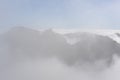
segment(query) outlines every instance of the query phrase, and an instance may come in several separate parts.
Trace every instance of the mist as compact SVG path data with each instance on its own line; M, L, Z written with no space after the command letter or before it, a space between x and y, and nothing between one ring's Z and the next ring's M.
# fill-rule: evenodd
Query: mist
M119 73L120 75L120 57L119 59L120 53L120 44L116 41L111 38L107 36L100 35L87 32L72 33L64 34L60 34L55 32L51 29L46 30L42 31L34 30L29 28L21 27L14 27L16 28L11 28L9 31L4 33L0 35L0 80L115 80L113 79L118 80L120 79ZM70 44L71 41L72 44ZM69 42L68 41L69 38Z

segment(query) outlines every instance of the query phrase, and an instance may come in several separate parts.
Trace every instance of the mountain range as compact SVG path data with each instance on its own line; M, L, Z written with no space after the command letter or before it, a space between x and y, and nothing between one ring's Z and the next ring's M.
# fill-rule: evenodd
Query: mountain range
M27 59L33 59L46 58L50 58L54 57L59 59L60 61L68 66L80 66L86 64L104 66L102 65L109 67L114 63L114 56L120 56L120 45L113 37L106 35L102 35L94 33L86 32L79 32L62 34L58 33L52 29L47 29L43 31L37 30L32 29L24 27L15 27L4 33L0 35L0 44L1 44L0 48L1 54L2 52L1 57L3 56L5 58L0 58L4 60L8 63L4 64L1 65L4 65L9 64L9 65L26 60ZM118 32L111 34L117 37L117 39L120 39L120 35L119 32Z

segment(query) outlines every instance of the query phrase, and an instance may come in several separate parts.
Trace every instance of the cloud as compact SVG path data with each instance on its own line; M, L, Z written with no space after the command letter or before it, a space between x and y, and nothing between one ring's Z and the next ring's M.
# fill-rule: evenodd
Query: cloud
M95 67L88 65L87 64L88 69L83 67L83 68L79 65L68 66L68 62L74 62L73 64L82 60L79 60L84 57L88 57L95 53L94 51L100 51L100 57L104 58L104 55L107 55L107 59L108 58L112 56L109 56L109 51L111 54L112 50L114 53L114 41L107 37L98 36L98 35L85 34L81 35L83 40L82 43L77 43L75 49L77 49L77 54L73 49L74 46L67 44L62 35L56 33L51 30L47 30L43 32L40 32L35 30L22 27L17 27L19 28L13 28L9 31L1 36L0 37L0 38L4 38L4 40L0 39L0 80L48 80L96 80L114 80L114 79L118 80L120 79L119 74L119 69L120 63L118 56L113 56L115 60L115 64L110 67L100 71L92 68L96 68ZM84 52L88 51L87 54L83 57L79 56L80 52L86 53ZM88 48L92 50L90 54L88 52L89 52ZM62 52L62 49L65 49L65 52ZM92 44L96 46L91 47ZM83 46L83 49L79 48ZM68 46L73 48L68 48ZM83 61L84 65L85 61Z

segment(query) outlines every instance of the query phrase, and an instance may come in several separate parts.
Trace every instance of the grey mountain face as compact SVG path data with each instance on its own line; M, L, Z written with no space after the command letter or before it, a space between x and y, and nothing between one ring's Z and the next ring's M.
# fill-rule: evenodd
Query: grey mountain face
M120 54L119 47L120 49L119 45L120 46L117 42L114 41L110 38L106 36L104 36L93 34L88 34L90 33L86 34L86 33L79 36L80 37L80 41L73 45L74 47L75 52L76 56L76 58L74 60L76 59L76 61L80 61L94 63L97 61L104 60L108 66L112 64L111 63L113 62L113 56L116 55L120 55L119 52Z
M120 37L120 33L116 33L117 36Z
M114 61L113 59L114 55L120 55L120 45L116 42L110 38L106 36L104 36L88 33L80 33L80 35L75 36L79 38L79 41L76 43L72 45L71 45L68 43L67 42L63 35L53 32L55 31L50 30L46 30L42 32L35 30L22 27L18 27L20 28L13 28L9 31L8 32L1 35L1 49L4 48L4 51L1 52L3 52L7 55L11 55L6 58L7 59L9 59L9 64L13 64L19 61L23 61L27 59L46 58L55 57L67 65L71 65L72 66L76 65L76 64L80 66L83 64L95 64L100 61L103 61L105 66L110 66ZM74 34L70 34L68 35L64 35L67 37L74 36Z

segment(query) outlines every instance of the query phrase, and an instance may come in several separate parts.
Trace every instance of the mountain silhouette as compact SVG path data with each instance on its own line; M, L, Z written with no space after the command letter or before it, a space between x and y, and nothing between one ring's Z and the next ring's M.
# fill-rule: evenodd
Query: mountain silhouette
M4 49L8 51L7 54L9 54L11 58L10 59L16 62L28 59L44 58L45 56L46 58L55 57L59 59L59 60L68 65L74 66L75 64L79 65L88 63L93 65L94 64L98 63L99 64L98 62L103 61L103 64L109 66L114 62L114 55L116 55L120 56L120 44L119 44L107 36L105 36L89 33L77 33L77 35L73 33L62 36L64 35L62 35L55 32L51 29L48 29L43 31L39 31L32 29L31 29L24 27L14 27L7 32L1 35L1 41L2 45L6 46L8 46ZM64 36L69 37L79 39L75 44L69 44Z

